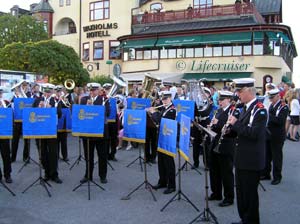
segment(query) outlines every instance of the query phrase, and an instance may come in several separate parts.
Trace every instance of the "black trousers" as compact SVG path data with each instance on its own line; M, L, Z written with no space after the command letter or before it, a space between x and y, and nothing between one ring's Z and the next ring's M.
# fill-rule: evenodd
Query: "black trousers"
M68 133L66 132L58 132L57 135L57 139L58 145L57 143L58 149L58 155L59 157L59 153L60 151L63 159L67 159L68 157L67 143L67 139Z
M13 138L11 144L12 153L11 156L11 161L15 161L16 160L19 143L19 140L22 134L22 122L14 122L13 127ZM29 157L30 147L30 140L28 139L24 139L23 159L24 161Z
M106 178L107 174L107 148L108 140L103 138L100 138L94 141L95 137L92 141L91 138L88 143L87 139L88 138L83 138L83 142L84 154L86 160L86 164L85 177L90 179L91 180L93 179L94 159L94 155L95 147L97 152L98 158L98 169L99 177L102 178ZM88 165L88 158L89 160L89 168ZM89 151L88 149L88 145L89 143Z
M168 187L169 188L176 188L175 177L175 165L174 158L163 153L159 152L158 153L158 162L159 180L158 182L160 185L164 185Z
M272 175L273 173L273 179L277 180L281 180L282 178L282 174L283 154L283 149L284 141L279 141L275 139L271 139L273 140L268 140L266 143L266 166L264 172L263 170L263 175L268 176L270 175L272 168L272 163L273 165L273 170Z
M236 184L236 190L237 202L238 212L241 219L243 223L250 224L258 224L260 223L259 214L259 203L258 188L260 176L260 171L245 170L241 170L236 168L235 172Z
M115 157L117 144L118 138L118 130L117 123L115 122L109 122L108 125L108 130L109 134L108 139L108 157L109 159L113 159Z
M229 154L222 154L211 151L210 162L210 177L211 189L212 193L218 197L222 198L222 185L224 189L224 198L229 200L233 200L234 198L234 185L233 164L233 155Z
M10 151L9 140L7 139L0 139L0 150L2 158L3 164L4 177L6 178L10 177L11 172L11 168ZM1 178L2 176L2 172L0 176Z
M146 130L146 134L145 151L146 159L147 161L154 160L156 159L157 151L157 146L158 142L157 135L157 129L155 128L149 128L149 126Z
M58 170L57 172L58 162L57 144L57 140L56 138L54 139L41 139L37 142L41 151L40 150L41 156L41 161L43 166L45 170L45 176L46 176L53 179L54 178L58 177Z

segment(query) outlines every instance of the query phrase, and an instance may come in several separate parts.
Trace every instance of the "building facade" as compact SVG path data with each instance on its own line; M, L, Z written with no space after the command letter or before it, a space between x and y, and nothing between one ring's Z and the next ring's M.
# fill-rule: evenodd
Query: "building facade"
M256 86L262 88L266 82L280 83L282 76L291 75L293 68L293 59L297 54L291 30L288 26L282 25L282 0L258 0L254 1L240 0L86 0L48 0L53 10L53 39L73 47L80 56L83 64L91 75L110 75L121 72L121 76L130 82L143 80L145 73L150 73L167 82L179 82L183 79L200 79L205 78L209 84L224 86L234 78L247 77L252 77L256 79ZM116 64L118 69L114 70Z

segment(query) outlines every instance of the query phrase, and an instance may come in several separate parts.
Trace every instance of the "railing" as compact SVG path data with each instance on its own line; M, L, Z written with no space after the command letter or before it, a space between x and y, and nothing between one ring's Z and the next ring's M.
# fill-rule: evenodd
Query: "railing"
M183 10L159 11L151 13L144 12L146 13L136 15L132 15L132 25L143 24L157 23L174 21L178 21L195 19L215 17L231 16L236 15L240 15L253 14L257 19L261 23L265 23L263 18L256 9L252 3L244 4L239 4L219 6L215 6L203 8L197 8L193 9L193 8Z

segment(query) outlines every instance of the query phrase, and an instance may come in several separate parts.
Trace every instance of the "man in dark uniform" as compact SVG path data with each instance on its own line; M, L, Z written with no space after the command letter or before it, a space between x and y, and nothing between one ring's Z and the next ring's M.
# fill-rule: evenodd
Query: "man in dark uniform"
M175 175L175 165L174 158L170 156L160 152L158 152L158 162L159 180L157 185L153 186L153 189L168 188L162 193L166 194L170 194L176 190ZM175 120L176 116L176 110L171 100L172 93L168 91L163 91L162 94L162 101L163 105L162 109L160 113L156 113L158 115L156 118L156 123L160 124L161 118L165 118L173 120ZM155 110L152 108L148 109L151 113L155 113Z
M6 183L12 183L11 175L11 165L10 154L10 150L9 139L0 139L0 150L2 158L4 171L4 175ZM2 97L3 93L3 89L0 88L0 108L6 108L9 106L7 101L5 101ZM1 168L0 169L0 180L2 179L2 175Z
M284 101L281 101L279 93L280 93L280 90L276 88L269 91L268 95L270 103L268 125L267 125L270 135L267 140L266 145L266 166L263 172L263 176L261 176L261 180L270 180L271 162L273 162L273 179L271 183L272 185L276 185L280 183L282 178L282 174L281 173L282 169L283 155L283 151L282 151L284 143L286 137L285 124L287 116L289 112L288 106L286 105Z
M108 151L107 153L108 135L108 128L106 120L106 117L108 117L110 112L110 108L109 101L102 96L100 96L99 92L101 85L97 83L90 83L87 85L90 90L90 96L86 96L82 98L80 104L83 105L101 105L105 106L105 113L104 138L89 138L89 150L87 148L87 138L83 138L83 143L85 159L89 158L89 168L88 165L88 161L86 160L86 169L84 177L79 182L84 183L89 180L93 180L94 159L94 149L96 148L99 160L98 167L100 182L104 184L107 183L107 157ZM88 151L90 152L88 156Z
M232 126L233 131L238 133L235 156L235 167L236 191L238 212L241 219L239 223L256 224L260 224L259 213L259 203L258 188L261 170L265 167L265 150L266 134L267 112L262 103L256 99L256 90L254 86L254 79L250 78L243 78L234 80L238 92L237 93L242 103L244 103L244 109L237 120L236 116L230 115L227 122Z
M233 93L228 91L219 91L219 95L218 99L219 103L219 108L215 116L211 122L211 127L212 131L216 132L217 134L213 141L212 149L210 152L210 177L211 189L212 193L208 200L222 200L222 185L224 189L224 200L218 206L223 207L228 206L233 204L234 196L234 185L233 164L233 160L235 143L236 133L231 131L231 127L227 124L228 116L233 115L237 117L239 116L239 111L231 104L231 100L233 97Z
M13 138L11 144L12 153L11 154L11 162L15 162L16 160L19 143L19 140L22 134L22 122L17 121L19 122L14 121L13 128ZM28 90L28 83L25 79L19 82L19 83L12 87L12 91L14 91L14 96L12 100L13 103L15 98L30 98L31 94ZM28 139L24 139L23 159L24 162L28 162L29 160L30 140ZM17 85L20 84L19 86Z
M56 183L61 184L62 182L58 175L58 159L57 142L57 138L51 138L47 139L41 139L37 140L37 145L40 152L42 164L45 171L45 176L44 178L46 181L51 180ZM46 108L56 107L56 105L54 97L52 96L55 86L51 84L44 84L43 88L43 92L44 92L42 97L36 98L33 104L33 107ZM60 105L57 105L57 110L58 120L62 115Z

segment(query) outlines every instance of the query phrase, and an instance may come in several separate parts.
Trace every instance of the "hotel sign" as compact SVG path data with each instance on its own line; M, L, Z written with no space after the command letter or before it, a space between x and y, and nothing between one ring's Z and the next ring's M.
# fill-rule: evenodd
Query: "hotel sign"
M86 37L89 38L101 37L105 37L112 36L109 34L109 30L116 29L118 28L118 23L105 23L101 24L95 24L83 27L83 32L87 33L86 34Z
M250 70L250 64L248 63L239 63L233 60L231 62L219 63L210 62L210 60L194 60L190 62L186 63L185 61L181 60L180 60L176 62L176 69L181 71L185 70L189 72L205 73L214 72L246 72Z

